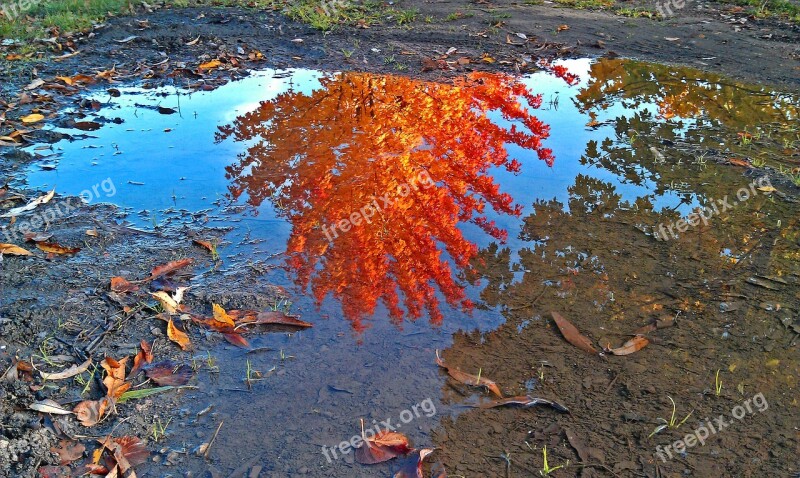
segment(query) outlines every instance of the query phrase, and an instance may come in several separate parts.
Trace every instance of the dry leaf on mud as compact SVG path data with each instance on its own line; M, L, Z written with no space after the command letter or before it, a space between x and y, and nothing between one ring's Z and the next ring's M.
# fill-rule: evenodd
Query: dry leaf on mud
M47 193L33 200L24 206L17 207L10 210L0 216L2 218L16 216L20 214L34 209L40 205L45 204L53 198L55 193L55 188Z
M544 405L549 406L560 412L569 413L569 411L567 407L557 402L541 398L529 396L517 396L501 399L481 402L477 405L470 405L478 408L487 409L508 406L519 406L527 408L539 405Z
M122 277L116 276L118 277L112 277L110 284L110 287L113 292L119 293L123 293L134 292L140 289L138 286L130 282Z
M361 420L362 432L362 443L360 447L355 450L355 460L362 464L374 464L384 462L399 456L408 454L411 450L408 439L401 433L389 431L381 431L373 437L367 438L363 429L363 419Z
M162 306L167 313L171 315L176 315L181 311L181 307L179 303L174 299L170 295L163 291L159 291L154 293L150 293Z
M186 333L176 327L172 319L169 319L167 327L167 335L169 339L180 346L182 350L186 351L191 349L191 343L189 338Z
M235 327L234 319L230 317L223 307L219 305L214 303L212 306L214 320L223 324L230 327Z
M150 277L145 280L152 280L162 276L172 274L176 272L176 271L189 265L194 261L190 258L184 258L186 259L175 260L163 265L158 266L152 269Z
M557 32L565 31L570 29L569 25L563 24L556 28L556 32L559 33Z
M199 239L193 239L192 241L193 243L202 247L206 249L213 254L215 254L216 250L216 248L214 244L210 241Z
M414 450L410 453L408 458L402 466L399 471L394 474L392 478L424 478L422 466L423 466L423 462L427 456L433 453L434 449L420 449L418 450ZM439 475L441 478L443 475Z
M78 442L67 439L63 439L59 441L58 447L54 446L50 448L51 452L56 453L59 457L59 462L62 466L73 462L81 458L85 450L85 446Z
M25 249L18 246L12 244L0 243L0 255L11 255L24 256L31 255L31 253Z
M568 342L577 347L589 353L596 354L598 352L593 346L590 340L579 332L578 329L562 316L556 312L552 311L551 314L555 322L561 333Z
M181 386L186 385L193 376L193 372L191 367L185 364L179 364L170 360L165 360L158 362L145 365L142 367L147 377L160 386Z
M445 369L450 376L461 383L472 386L481 387L485 387L499 397L502 399L503 395L496 383L483 377L469 374L452 367L448 367L440 357L437 349L436 354L436 363L441 367Z
M36 245L37 248L49 254L56 254L61 255L70 254L74 254L80 251L80 248L71 248L59 245L60 244L52 243L37 242Z
M103 447L99 450L107 450L111 452L113 456L114 465L106 478L111 476L120 477L135 478L136 474L132 470L133 467L145 462L149 458L149 453L143 443L139 438L131 436L125 436L118 438L107 437L97 442ZM100 456L96 455L96 462L99 461Z
M103 382L107 390L107 396L114 399L118 399L122 394L130 388L131 384L125 382L126 374L126 364L129 357L126 357L118 361L110 357L106 357L100 364L106 372Z
M52 234L37 232L25 232L23 235L25 241L32 242L44 242L48 240L52 237Z
M92 365L92 360L88 359L83 363L79 365L74 365L61 372L53 373L40 372L41 377L45 380L59 380L69 378L80 374L86 371Z
M610 344L605 348L606 352L610 352L614 355L628 355L640 350L650 343L648 339L642 335L636 335L631 339L624 343L621 347L617 348L610 348Z
M73 411L81 424L86 427L91 427L100 422L105 414L113 406L113 402L109 397L104 397L99 400L86 400L76 405Z
M67 466L49 466L43 466L38 468L39 478L71 478L71 469Z
M43 114L34 113L36 114L31 114L20 118L21 122L25 124L32 124L41 121L45 118Z
M72 414L73 412L66 409L55 401L48 399L35 402L29 405L29 409L43 413L62 415Z
M220 67L221 66L221 62L217 59L215 59L201 64L199 66L200 71L201 70L209 70Z
M134 363L132 368L128 375L129 378L135 376L135 374L147 364L150 364L154 358L151 345L146 341L143 338L140 343L140 350L134 358Z

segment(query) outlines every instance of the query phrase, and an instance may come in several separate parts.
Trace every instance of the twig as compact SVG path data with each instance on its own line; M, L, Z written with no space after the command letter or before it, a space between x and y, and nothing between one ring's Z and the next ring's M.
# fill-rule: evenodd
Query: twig
M224 420L222 420L219 425L212 437L212 438L209 443L209 444L204 453L203 456L207 459L211 448L214 443L221 428L224 422Z

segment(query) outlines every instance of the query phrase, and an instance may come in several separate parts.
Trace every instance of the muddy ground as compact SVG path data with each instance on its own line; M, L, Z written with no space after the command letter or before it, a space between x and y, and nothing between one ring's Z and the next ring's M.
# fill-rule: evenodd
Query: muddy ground
M536 58L614 55L697 67L788 90L800 90L800 27L777 19L755 19L722 4L693 2L670 18L661 21L518 2L431 2L406 0L399 6L419 9L418 19L409 26L377 25L368 29L342 28L326 35L272 12L256 12L234 8L158 9L131 17L114 18L76 44L81 53L64 60L30 64L3 63L3 100L13 102L22 86L40 78L117 69L120 82L144 80L151 83L213 82L240 74L223 69L208 78L168 77L172 71L242 50L263 52L264 60L241 63L254 68L310 67L404 74L434 79L447 77L473 68L523 73L533 69ZM547 389L548 374L560 374L559 382L571 384L583 416L591 409L597 423L576 425L567 414L543 426L530 411L503 410L484 421L481 411L446 420L436 436L442 461L451 466L451 476L532 476L538 471L530 465L541 449L521 449L523 442L552 443L551 467L576 459L589 463L581 476L680 476L682 467L696 476L788 476L797 472L796 457L800 451L797 433L775 423L796 409L797 397L786 396L772 407L783 407L784 413L763 418L759 433L743 429L723 436L707 453L707 462L671 462L669 474L659 471L653 458L640 462L646 430L656 426L655 417L668 415L670 404L651 384L660 378L663 363L609 362L594 356L579 362L568 344L538 347L530 354L530 343L548 343L537 327L519 333L516 327L536 314L516 312L540 292L522 287L503 302L509 306L508 324L486 338L465 336L455 340L460 353L445 357L456 364L481 362L499 382L516 384L505 392L525 393L524 383L542 367L538 355L563 358L547 364L541 386ZM187 216L153 235L118 226L124 215L110 206L88 204L56 218L48 229L60 243L83 248L78 255L46 259L42 252L31 258L3 257L0 272L0 361L4 372L14 357L69 356L78 364L86 354L85 347L108 329L106 337L90 354L95 358L133 354L140 339L156 340L156 355L163 358L177 354L164 339L165 324L144 311L128 315L108 297L108 280L113 276L144 277L152 267L178 258L193 257L192 275L214 268L208 253L187 240L193 233L207 238L222 233L204 229L202 218ZM85 434L71 418L46 419L25 409L31 401L52 398L62 403L80 400L76 384L48 386L35 392L15 381L0 383L0 476L33 477L38 466L59 464L51 449L61 437ZM696 398L679 404L679 414L695 408L697 416L724 414L744 396L729 389L719 397L708 391L713 370L697 370L683 354L674 358L685 372L676 388L690 392ZM119 420L109 421L91 432L98 437L110 432L147 437L155 414L180 404L182 391L119 407ZM220 283L211 275L206 279L210 292L194 299L198 308L210 300L242 308L258 308L275 290L248 295L249 281ZM0 166L9 195L19 194L30 200L42 193L27 190L20 171L30 159L3 148ZM676 245L663 249L659 258L629 256L631 270L648 261L647 273L666 275L673 255L685 253ZM665 314L704 313L683 305L693 293L674 295L674 282L664 285L670 292L648 300L667 303ZM422 59L439 58L452 47L473 61L452 71ZM567 429L596 450L573 452L564 438ZM740 337L761 333L747 328L752 311L739 311ZM679 285L680 291L697 286L696 294L714 295L723 285L700 292L701 277ZM679 336L705 333L682 326L668 340L680 341ZM540 314L550 309L549 296L540 296ZM622 416L626 424L620 431L607 425ZM55 208L72 198L57 197L45 208ZM470 14L449 22L444 18L458 11ZM85 396L97 398L101 388L94 384ZM583 379L599 368L604 379ZM654 8L653 2L631 2L631 6ZM737 277L768 270L737 270ZM587 312L577 309L563 312L576 318ZM764 344L755 344L741 356L763 349ZM122 45L114 41L134 35L138 37ZM502 354L492 348L493 340L503 344ZM793 352L780 346L779 359ZM741 454L724 454L736 445ZM781 328L775 340L787 341ZM621 275L620 289L631 278ZM86 236L87 229L97 230L97 236ZM526 34L527 43L513 33ZM748 390L767 390L768 384ZM494 62L479 60L487 54ZM621 233L612 227L606 234Z

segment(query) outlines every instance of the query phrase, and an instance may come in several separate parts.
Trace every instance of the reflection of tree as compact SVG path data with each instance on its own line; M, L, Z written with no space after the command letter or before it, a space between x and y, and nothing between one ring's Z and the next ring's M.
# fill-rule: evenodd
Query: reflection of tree
M520 209L508 194L501 193L488 169L499 166L516 173L522 165L508 156L505 144L514 144L537 152L539 158L552 163L551 151L541 145L549 128L529 113L527 105L537 108L542 100L510 77L477 73L453 85L426 83L400 77L347 73L321 79L322 87L309 94L286 92L219 129L218 141L230 137L249 144L237 163L227 168L231 193L237 198L246 191L249 203L257 206L267 198L280 208L293 227L287 250L301 286L310 286L319 302L329 293L341 300L345 316L360 330L362 318L372 313L379 300L387 306L394 320L401 320L400 293L407 316L415 320L425 308L434 323L442 321L436 296L437 288L450 305L471 308L439 244L458 268L466 268L477 251L456 226L461 222L472 222L497 239L502 240L506 234L486 218L487 205L497 213L519 215ZM392 205L383 207L368 221L327 238L324 230L386 196ZM494 109L513 125L505 128L493 123L486 115ZM420 173L431 179L431 187L419 183Z

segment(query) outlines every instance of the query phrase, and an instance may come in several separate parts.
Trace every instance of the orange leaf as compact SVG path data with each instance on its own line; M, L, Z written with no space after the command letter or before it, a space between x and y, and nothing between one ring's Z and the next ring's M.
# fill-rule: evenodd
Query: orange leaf
M186 351L191 349L191 343L189 338L186 333L178 329L171 318L168 323L167 330L167 334L168 338L180 346L182 350Z
M79 248L71 248L59 245L60 244L52 243L37 242L36 245L37 248L45 252L52 254L57 254L61 255L68 254L74 254L82 250Z
M140 288L134 284L121 277L117 276L112 278L110 287L113 292L122 293L133 292L138 290Z
M606 348L606 351L611 353L615 355L628 355L640 350L650 343L648 339L641 335L636 335L636 336L624 343L621 347L613 349L609 347Z
M363 443L355 452L355 460L362 464L374 464L384 462L401 455L405 455L411 451L407 437L400 433L389 431L382 431L371 438L367 438L362 430Z
M172 274L178 270L187 266L191 264L194 261L190 258L186 258L184 259L176 260L160 266L155 267L151 272L151 276L147 280L152 280L164 275Z
M83 426L90 427L98 424L109 408L113 403L113 401L107 397L101 399L96 401L86 400L78 404L73 410L76 416L76 417Z
M230 343L239 347L247 349L251 348L249 343L241 334L237 333L224 333L224 338Z
M126 372L126 364L128 357L123 358L122 360L118 361L110 357L106 357L101 363L106 372L106 377L102 380L107 389L107 396L113 399L117 399L126 391L130 388L131 384L125 382Z
M140 350L134 358L134 363L133 367L128 376L129 378L134 376L145 364L151 363L154 357L152 352L152 348L150 344L143 339L142 339L140 343Z
M25 256L32 254L28 251L18 246L12 244L0 243L0 255L20 255Z
M221 62L217 59L215 59L201 64L199 66L200 71L201 70L209 70L220 67L221 66Z
M231 327L235 327L234 320L226 312L223 307L217 304L212 304L213 314L215 320L219 322L223 323Z
M590 340L579 332L578 329L562 316L556 312L551 312L553 318L561 333L568 342L577 347L589 353L596 354L598 352L593 346Z

